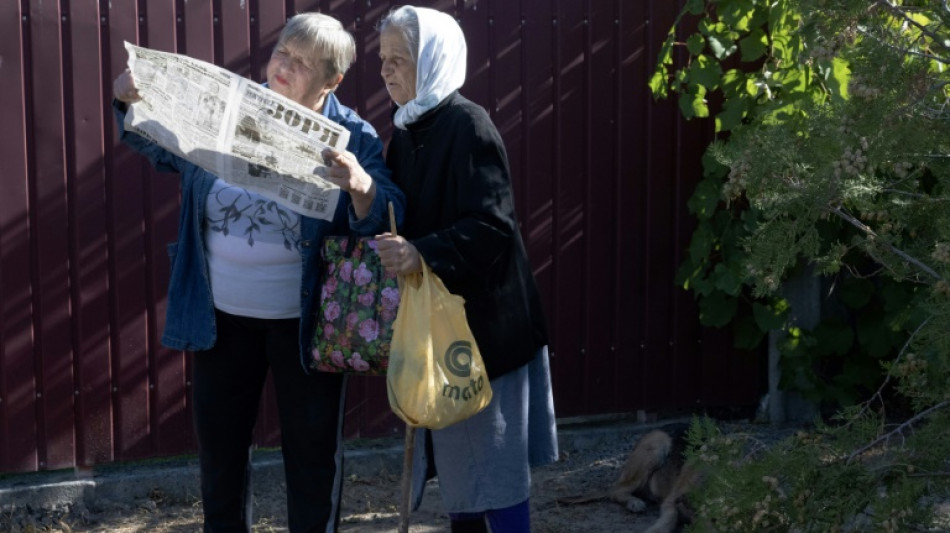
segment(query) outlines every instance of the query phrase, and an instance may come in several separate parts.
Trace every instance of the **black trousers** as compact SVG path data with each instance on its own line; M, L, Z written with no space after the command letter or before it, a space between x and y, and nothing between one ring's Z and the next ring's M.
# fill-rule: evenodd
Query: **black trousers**
M217 342L213 349L194 353L193 378L193 412L198 443L205 533L250 533L252 523L250 479L252 433L257 417L262 390L268 370L272 372L276 392L286 479L289 529L292 533L336 531L339 521L342 480L342 412L345 391L343 375L314 372L311 376L305 374L300 362L298 343L299 319L267 320L235 316L216 310Z

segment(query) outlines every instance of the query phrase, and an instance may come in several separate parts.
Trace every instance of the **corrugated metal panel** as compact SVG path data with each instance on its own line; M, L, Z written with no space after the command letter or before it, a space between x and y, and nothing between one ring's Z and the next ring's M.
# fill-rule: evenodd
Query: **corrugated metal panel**
M72 259L69 279L72 310L74 397L76 418L82 429L76 432L76 463L84 465L113 460L113 453L110 369L110 314L108 221L105 188L106 173L103 161L106 127L102 95L104 78L108 73L108 65L104 65L98 52L102 49L101 22L97 3L87 0L72 4L63 28L68 41L65 49L69 55L64 63L67 127L64 141L68 162L69 254Z
M30 41L26 57L31 69L32 84L28 84L34 135L31 148L30 205L29 219L31 228L30 254L34 261L31 282L33 290L35 344L33 353L37 386L37 433L39 464L40 468L58 468L70 465L74 453L72 395L73 385L69 282L69 234L63 229L69 227L66 187L66 165L63 139L65 135L65 118L63 36L59 4L41 3L32 8L29 27Z
M20 2L0 4L0 155L0 291L0 472L32 471L193 452L188 355L159 346L169 266L165 244L174 240L178 222L178 183L176 177L154 173L140 157L119 144L110 105L112 80L125 66L124 40L213 62L258 80L286 17L316 9L336 16L355 33L358 59L339 91L339 97L373 123L385 139L391 134L389 99L379 79L377 20L399 2L368 0L258 0L189 2L178 0ZM462 24L469 43L469 72L464 94L488 109L507 143L523 234L540 284L552 334L552 366L559 416L752 404L763 385L758 355L732 351L727 333L699 327L692 297L671 282L693 228L685 203L700 173L698 154L710 136L709 123L683 123L673 102L654 103L646 87L659 47L682 2L610 0L438 0L419 3L454 14ZM383 379L351 378L347 404L347 435L374 436L402 429L389 410ZM277 445L279 433L270 383L255 436L261 445Z
M0 43L0 121L5 125L0 130L0 157L3 167L0 177L0 270L0 379L0 471L29 471L38 469L37 428L37 384L33 358L34 343L33 326L32 278L33 264L29 216L30 151L32 144L27 139L32 136L33 124L27 118L27 106L31 101L26 89L29 20L22 17L19 3L7 2L0 5L0 34L5 36Z

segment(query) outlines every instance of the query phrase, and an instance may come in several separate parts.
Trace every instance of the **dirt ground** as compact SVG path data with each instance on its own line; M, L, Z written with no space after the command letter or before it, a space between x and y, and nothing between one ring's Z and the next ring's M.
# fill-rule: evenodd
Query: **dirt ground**
M555 499L562 496L574 495L605 486L614 480L627 454L644 430L644 426L635 424L622 429L598 427L572 429L568 438L561 436L560 461L533 470L532 514L533 532L544 533L642 531L656 516L656 509L650 509L643 515L632 514L617 504L604 502L573 506L560 506ZM194 497L172 497L157 489L149 492L149 497L120 502L101 498L51 510L26 506L0 513L0 531L14 533L56 532L69 533L102 532L125 533L179 533L201 531L201 503ZM368 443L367 447L395 449L394 461L370 468L353 468L361 459L358 451L351 453L348 445L345 461L351 467L345 480L340 531L373 533L396 531L399 523L398 504L400 497L401 455L402 437ZM255 533L287 532L284 488L281 476L274 481L258 479L255 473ZM447 531L448 519L441 509L437 480L431 480L427 486L422 506L410 516L410 532L417 533Z
M653 505L641 514L631 513L616 503L604 501L570 506L559 504L556 498L586 493L609 485L616 477L633 444L650 426L635 425L618 431L605 431L601 428L575 428L569 436L561 438L561 458L557 463L533 469L532 512L532 531L539 533L558 533L643 532L656 518L659 510ZM148 497L125 503L97 501L54 510L22 509L0 513L0 531L15 533L57 532L68 533L104 532L123 533L175 533L201 531L201 505L195 498L172 499L155 489ZM344 486L341 532L396 532L399 522L398 512L400 468L376 468L347 476ZM255 491L255 533L287 532L283 485L279 480ZM427 487L422 507L410 516L410 532L417 533L448 531L448 519L441 509L437 481L432 479ZM731 432L750 432L765 442L780 440L796 429L747 424L732 426ZM401 460L397 453L395 465Z
M570 506L559 504L556 498L587 493L607 486L616 478L627 455L637 440L650 426L635 424L620 429L599 427L574 427L566 438L562 433L559 462L533 469L532 512L532 530L537 533L556 533L641 532L657 518L658 510L654 505L641 514L631 513L618 504L604 501ZM93 501L52 510L22 508L0 514L0 530L12 533L32 533L41 531L71 533L100 532L125 533L179 533L201 531L201 504L194 498L172 498L154 489L148 496L131 502ZM397 452L395 466L349 474L344 484L341 531L374 533L397 531L399 519L401 459ZM255 533L287 532L283 482L279 480L255 491ZM417 533L448 531L448 519L441 509L437 480L431 480L427 486L422 506L410 517L410 532ZM401 447L402 439L393 438L390 443Z

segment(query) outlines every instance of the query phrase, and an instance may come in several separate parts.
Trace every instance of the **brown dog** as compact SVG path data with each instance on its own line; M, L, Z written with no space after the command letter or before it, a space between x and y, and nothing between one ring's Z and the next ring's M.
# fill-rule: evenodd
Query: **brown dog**
M702 479L701 472L691 464L684 464L683 456L686 427L680 429L652 430L640 438L628 457L618 479L608 488L588 495L558 499L559 503L572 504L592 501L608 498L622 504L631 512L642 512L646 507L648 501L660 504L660 516L644 533L670 533L681 523L690 523L693 514L686 499L690 490L698 486Z

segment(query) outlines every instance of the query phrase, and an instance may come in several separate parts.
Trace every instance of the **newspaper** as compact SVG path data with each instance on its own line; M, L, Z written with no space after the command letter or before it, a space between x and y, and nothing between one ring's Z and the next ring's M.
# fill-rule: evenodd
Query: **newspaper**
M129 57L128 64L142 99L131 105L125 119L124 129L137 133L232 184L257 193L303 215L326 220L332 220L340 192L339 187L324 179L327 170L321 152L326 148L344 151L349 139L349 130L318 113L274 92L259 84L212 64L185 56L140 47L125 42Z

